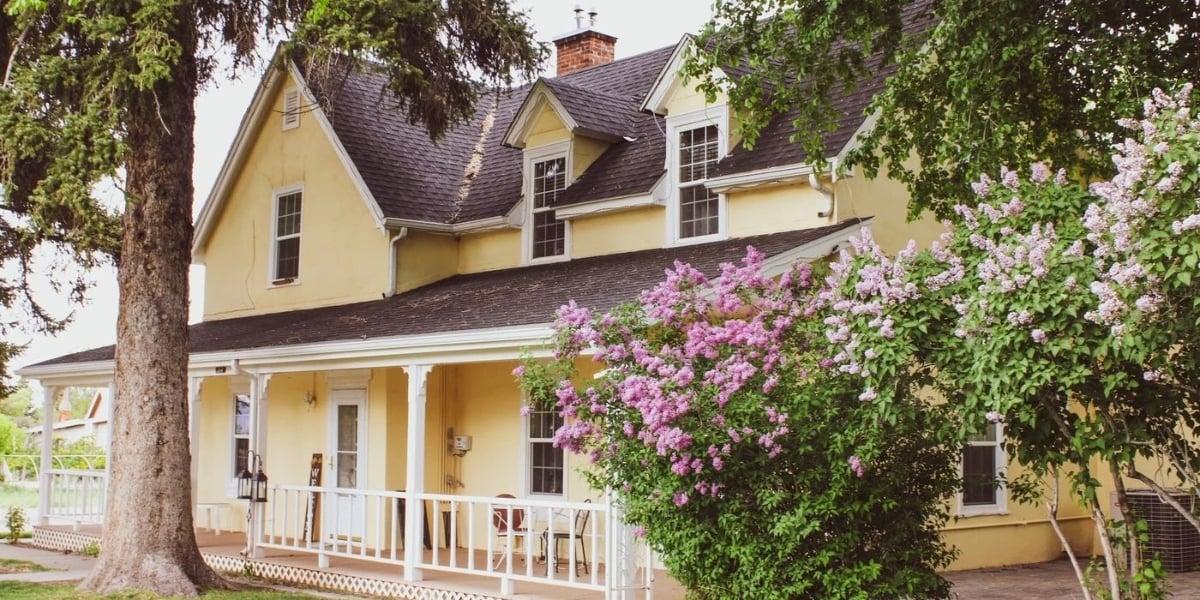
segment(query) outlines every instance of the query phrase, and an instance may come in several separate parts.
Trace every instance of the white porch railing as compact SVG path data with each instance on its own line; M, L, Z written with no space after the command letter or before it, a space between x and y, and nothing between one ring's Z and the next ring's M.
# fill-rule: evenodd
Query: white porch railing
M274 485L264 511L260 547L316 553L321 566L327 566L330 556L386 563L409 568L497 578L504 593L511 593L512 582L540 583L586 590L614 592L623 588L642 587L648 582L649 562L644 560L609 559L615 549L628 547L631 538L619 526L615 529L607 502L568 502L526 499L420 494L424 518L416 526L425 547L417 565L404 565L406 506L411 496L405 492L306 486ZM645 583L631 573L617 571L629 568L645 571ZM503 528L504 523L514 523L514 528Z
M102 470L80 470L52 469L48 471L50 490L50 500L46 516L52 519L66 520L76 526L87 523L103 523L106 488L106 473Z

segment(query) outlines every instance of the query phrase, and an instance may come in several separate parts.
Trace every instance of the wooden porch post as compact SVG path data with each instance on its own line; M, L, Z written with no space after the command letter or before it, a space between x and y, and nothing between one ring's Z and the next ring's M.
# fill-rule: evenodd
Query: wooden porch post
M423 518L422 501L419 496L424 492L424 479L427 377L433 366L425 364L414 364L401 366L407 375L407 395L408 407L407 440L406 489L407 494L404 538L404 581L414 582L422 580L422 573L418 566L422 555L422 538L421 531L426 525Z
M49 525L51 481L49 472L52 468L53 425L56 412L56 408L54 400L58 390L57 386L43 385L42 391L43 409L43 422L41 446L41 465L39 471L39 487L38 524L42 526Z

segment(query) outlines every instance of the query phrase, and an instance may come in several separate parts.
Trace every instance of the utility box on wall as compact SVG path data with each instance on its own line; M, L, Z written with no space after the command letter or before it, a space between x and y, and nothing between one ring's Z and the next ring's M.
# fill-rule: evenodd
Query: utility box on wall
M472 450L472 440L471 436L465 435L456 435L453 439L453 449L458 452L464 452Z

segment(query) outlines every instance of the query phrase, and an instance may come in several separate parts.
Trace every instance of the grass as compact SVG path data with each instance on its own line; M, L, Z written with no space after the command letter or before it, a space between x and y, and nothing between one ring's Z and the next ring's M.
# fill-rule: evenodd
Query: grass
M38 503L38 489L35 487L30 487L8 484L0 484L0 509L6 511L9 506L18 506L28 509L36 508Z
M126 592L104 595L98 595L78 592L74 588L74 584L43 584L8 581L0 581L0 598L16 600L158 600L162 597L143 592ZM255 591L219 592L210 592L200 597L206 600L312 600L313 596L303 594L253 590Z
M44 566L34 562L22 560L0 558L0 574L38 572L49 571L50 569Z

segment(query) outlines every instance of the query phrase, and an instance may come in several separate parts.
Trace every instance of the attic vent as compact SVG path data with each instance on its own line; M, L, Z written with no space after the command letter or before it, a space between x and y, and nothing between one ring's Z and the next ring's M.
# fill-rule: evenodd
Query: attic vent
M298 88L292 87L286 90L284 94L284 105L282 123L282 130L288 130L298 127L300 123L300 94Z

